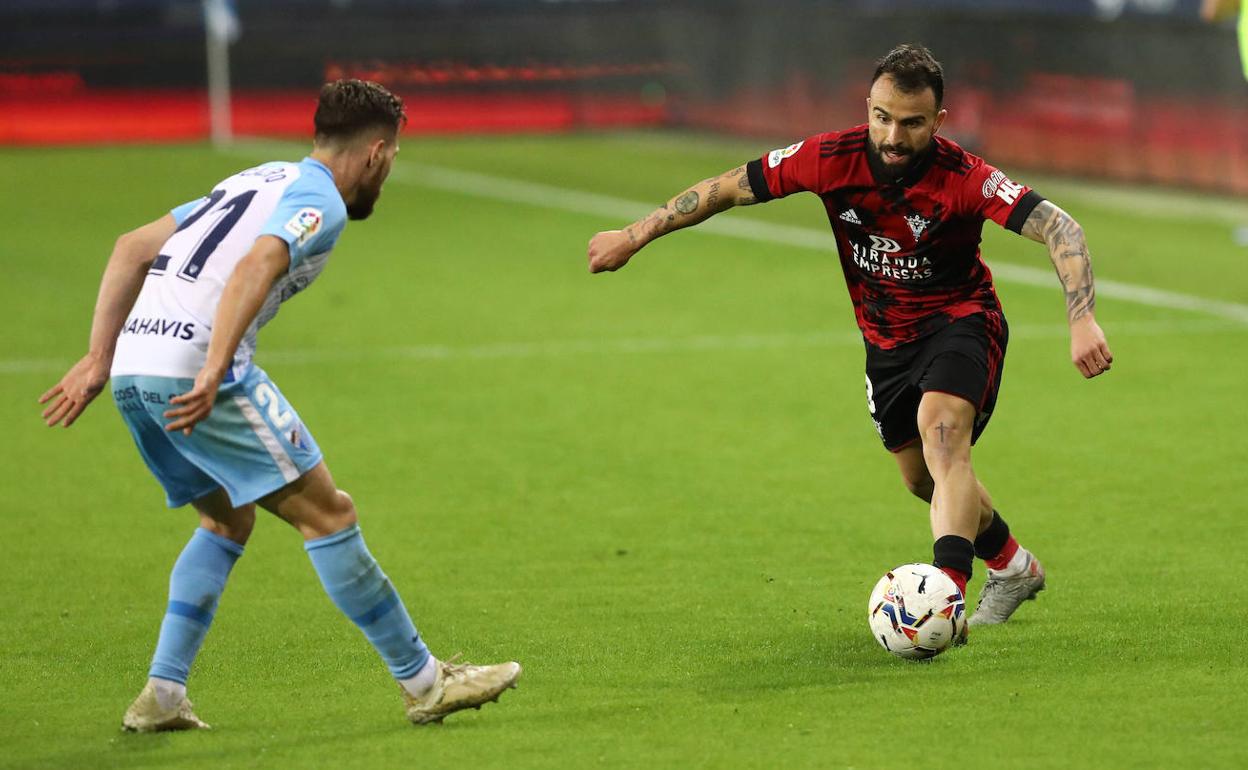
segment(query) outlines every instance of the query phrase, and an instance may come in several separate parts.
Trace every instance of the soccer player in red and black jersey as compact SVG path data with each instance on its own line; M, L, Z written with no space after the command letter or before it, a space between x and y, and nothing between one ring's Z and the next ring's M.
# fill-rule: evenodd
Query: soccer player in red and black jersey
M597 233L588 244L590 272L619 270L649 241L738 205L752 205L806 190L820 196L827 211L859 327L865 340L867 405L886 448L894 454L907 489L930 505L934 560L964 591L976 556L987 562L988 576L971 624L999 624L1045 587L1045 574L1038 560L1016 541L971 467L971 447L987 425L997 397L1008 336L1007 324L978 245L986 219L1047 246L1065 293L1073 364L1086 379L1108 372L1113 358L1094 315L1094 283L1084 231L1065 211L937 133L944 120L942 68L926 48L902 44L878 61L867 101L868 123L847 130L816 135L695 185L625 229Z

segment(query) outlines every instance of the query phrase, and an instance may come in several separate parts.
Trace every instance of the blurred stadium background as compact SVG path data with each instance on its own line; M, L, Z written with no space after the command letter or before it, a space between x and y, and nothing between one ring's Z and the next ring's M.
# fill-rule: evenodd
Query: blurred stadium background
M11 319L0 342L0 517L6 537L0 568L0 768L464 767L889 768L944 759L964 768L1248 768L1242 614L1234 587L1248 582L1243 364L1248 355L1248 273L1236 230L1248 224L1248 95L1231 26L1202 23L1195 0L955 0L852 2L701 0L247 0L217 6L210 25L198 0L0 0L0 304ZM69 432L44 428L35 401L82 352L103 264L113 239L249 164L306 153L318 86L347 73L383 81L406 98L411 121L376 217L349 227L325 275L263 331L259 358L313 429L337 480L359 503L369 541L436 654L524 662L522 689L435 732L406 730L395 689L363 638L326 600L293 530L266 516L235 571L193 676L193 699L213 733L127 738L116 733L122 711L142 683L163 611L169 568L194 523L187 510L167 511L106 393ZM882 570L930 555L926 507L904 490L866 415L860 343L821 206L811 196L743 209L655 243L620 274L587 276L584 246L594 231L622 225L692 183L813 132L860 123L872 61L902 40L928 44L947 68L948 134L1062 205L1085 227L1097 272L1098 313L1116 357L1112 374L1086 382L1070 366L1062 295L1044 247L987 225L983 245L1012 328L1001 402L975 462L1003 514L1047 565L1051 588L1007 625L976 631L967 647L916 667L888 657L866 632L865 600ZM209 49L228 50L229 109L210 110Z
M1248 88L1241 75L1231 25L1207 25L1199 19L1199 0L501 0L277 0L229 2L190 0L5 0L0 12L0 144L108 143L202 139L210 133L205 21L229 42L231 130L240 135L305 137L311 94L322 81L347 74L382 81L408 100L412 132L548 132L633 127L695 128L768 138L794 137L861 122L864 81L873 60L900 40L928 43L948 69L949 136L1004 167L1048 170L1132 182L1163 183L1223 192L1248 192Z

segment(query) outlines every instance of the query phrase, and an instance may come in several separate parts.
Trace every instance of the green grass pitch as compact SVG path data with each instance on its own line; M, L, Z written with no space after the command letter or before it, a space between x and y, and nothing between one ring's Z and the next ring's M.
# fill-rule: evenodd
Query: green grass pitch
M297 160L300 147L182 147L1 151L5 328L0 355L3 557L0 562L0 767L387 767L892 768L917 765L980 768L1244 767L1248 762L1243 586L1248 584L1244 359L1248 359L1246 250L1234 244L1235 204L1160 193L1107 193L1054 179L1036 185L1085 225L1099 278L1210 299L1208 307L1162 307L1125 291L1102 291L1097 312L1117 359L1109 376L1085 382L1071 366L1058 282L999 281L1012 335L998 412L975 453L977 470L1017 535L1045 561L1051 587L1005 626L974 631L970 645L922 665L892 659L870 638L864 616L869 589L887 567L931 557L926 507L907 495L865 412L861 346L833 253L690 229L654 243L618 274L588 276L584 248L593 232L627 223L613 201L583 196L597 211L550 199L531 183L652 205L771 147L673 134L546 138L407 140L373 221L351 224L324 275L262 334L259 357L313 431L339 484L356 498L367 539L437 655L524 663L522 686L495 705L419 730L405 723L397 689L363 637L325 598L293 528L263 517L231 580L191 680L191 697L213 732L139 737L118 732L122 711L142 686L166 599L167 571L196 523L189 510L168 511L106 396L70 431L44 429L34 400L84 348L99 276L114 238L269 153ZM803 196L722 215L739 223L827 230L817 199ZM987 224L984 249L990 264L1050 270L1044 248ZM464 171L512 180L496 194L472 188Z

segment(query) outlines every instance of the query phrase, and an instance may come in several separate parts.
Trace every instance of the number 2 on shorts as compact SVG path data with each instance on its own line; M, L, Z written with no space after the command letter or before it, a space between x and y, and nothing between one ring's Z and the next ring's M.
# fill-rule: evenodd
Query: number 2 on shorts
M270 422L279 430L284 430L291 423L293 416L290 411L282 411L279 397L275 389L268 383L262 382L254 389L253 394L258 405L266 410Z

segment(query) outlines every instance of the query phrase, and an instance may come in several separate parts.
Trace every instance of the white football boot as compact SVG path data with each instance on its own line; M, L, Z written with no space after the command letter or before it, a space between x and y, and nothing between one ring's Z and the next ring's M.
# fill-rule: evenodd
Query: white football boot
M515 687L522 672L521 664L514 662L483 666L455 663L453 658L447 661L438 661L435 681L427 693L420 697L414 697L403 689L407 718L415 724L440 723L449 714L468 708L480 708L484 703L496 701L504 690Z
M974 613L967 623L973 626L998 624L1007 621L1024 601L1035 599L1037 594L1045 588L1046 582L1045 572L1041 563L1028 551L1024 567L1016 576L1002 577L994 570L988 569L988 578L981 591Z
M209 725L200 720L193 712L192 703L183 696L179 702L168 708L161 708L154 684L150 680L125 713L122 724L123 730L134 732L148 732L210 729Z

